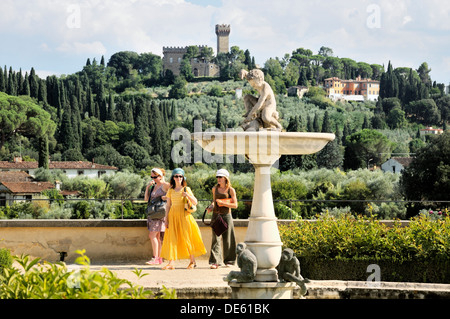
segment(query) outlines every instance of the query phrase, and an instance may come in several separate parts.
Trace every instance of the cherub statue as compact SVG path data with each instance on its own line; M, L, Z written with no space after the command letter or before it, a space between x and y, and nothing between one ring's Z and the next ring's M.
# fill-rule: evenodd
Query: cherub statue
M237 262L238 266L242 271L231 271L225 278L224 276L224 281L230 282L234 279L240 283L246 283L253 282L256 275L257 265L257 261L256 257L250 250L246 248L246 243L239 243L236 247L237 258Z
M251 86L258 91L260 95L259 98L249 94L244 97L244 105L246 110L245 119L241 126L245 131L250 130L257 131L261 129L270 130L276 130L281 131L282 127L278 121L279 115L276 109L276 103L275 96L272 89L268 83L264 81L264 73L258 69L254 69L249 72L245 70L240 70L240 78L242 79L246 78Z
M277 267L278 272L278 276L281 282L295 282L300 288L300 295L303 296L306 294L307 290L305 283L309 282L309 280L302 277L300 273L300 263L296 257L294 251L289 248L285 248L282 253L279 265Z

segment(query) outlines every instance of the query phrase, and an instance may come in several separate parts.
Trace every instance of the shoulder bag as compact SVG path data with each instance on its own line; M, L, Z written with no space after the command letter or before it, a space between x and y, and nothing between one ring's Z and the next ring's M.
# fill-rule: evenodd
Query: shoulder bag
M188 214L192 214L192 213L196 212L197 208L196 205L193 205L190 200L186 197L185 198L185 210ZM184 192L187 192L187 190L185 186L184 188Z
M165 217L166 209L166 204L167 202L161 198L163 196L159 196L153 199L151 199L151 192L153 191L154 185L153 185L150 191L148 205L146 213L147 213L147 217L148 219L157 220L161 219Z

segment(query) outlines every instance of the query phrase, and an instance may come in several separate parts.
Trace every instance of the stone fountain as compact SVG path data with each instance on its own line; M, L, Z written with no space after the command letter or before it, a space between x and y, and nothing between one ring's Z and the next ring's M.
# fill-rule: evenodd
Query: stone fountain
M283 155L297 155L312 154L318 152L330 141L334 140L335 134L326 133L281 132L281 126L278 122L278 112L276 112L275 98L271 88L263 79L263 73L259 70L253 70L249 72L242 71L241 76L248 79L250 83L260 94L259 98L248 96L244 97L244 104L247 111L245 120L241 126L245 131L227 132L212 132L194 133L193 138L204 150L211 153L227 155L244 155L253 165L255 169L254 188L251 211L245 243L249 250L257 257L257 269L254 282L248 283L242 283L230 282L233 298L292 298L292 293L295 283L279 283L276 268L280 261L282 249L282 244L279 233L274 209L271 186L271 166Z

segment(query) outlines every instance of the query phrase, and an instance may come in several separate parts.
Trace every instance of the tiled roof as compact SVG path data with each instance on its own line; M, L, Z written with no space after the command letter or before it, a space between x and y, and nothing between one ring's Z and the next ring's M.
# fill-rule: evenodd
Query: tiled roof
M62 169L60 170L69 169L86 169L109 170L118 170L118 168L113 166L109 166L91 162L81 161L51 161L49 164L49 169ZM36 161L29 162L27 161L18 162L0 161L0 169L18 169L22 170L37 169L38 167L38 162Z
M23 171L0 171L0 182L23 182L32 181L32 177L27 173Z
M39 193L45 190L54 188L55 187L52 183L48 182L2 182L1 184L5 186L12 193L28 193L26 194L35 193Z
M392 159L397 161L399 163L404 167L408 167L411 163L413 159L413 157L392 157Z

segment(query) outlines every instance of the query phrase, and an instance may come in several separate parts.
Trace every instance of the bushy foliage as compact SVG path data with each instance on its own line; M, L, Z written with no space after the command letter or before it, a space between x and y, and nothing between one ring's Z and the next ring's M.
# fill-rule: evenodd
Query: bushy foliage
M399 189L399 174L386 173L379 170L373 171L365 169L346 172L340 170L318 169L304 171L299 169L283 172L272 168L271 180L274 204L278 218L310 218L323 211L349 207L350 212L368 216L375 215L381 219L405 218L406 214L405 203L397 201L402 199ZM63 200L58 197L50 202L43 200L26 203L15 203L10 206L0 207L0 218L112 218L145 218L145 209L146 203L132 199L142 198L149 179L144 171L142 176L120 172L114 176L99 179L75 178L62 185L66 189L81 189L84 194L92 194L87 197L82 196L85 200L74 198ZM212 200L212 187L216 184L215 171L222 166L208 166L203 163L185 167L188 185L200 201L194 217L201 218L204 210ZM238 201L238 208L233 211L233 217L241 219L249 218L254 184L254 172L237 172L231 174L231 183L236 190ZM223 164L232 172L231 164ZM105 194L110 194L119 200L112 199ZM168 169L167 177L172 173Z
M337 217L329 214L322 214L312 221L300 221L285 225L280 225L280 234L284 246L291 248L295 251L298 257L311 257L325 259L360 259L364 258L387 259L395 259L400 261L421 260L435 260L448 261L450 254L450 216L443 217L438 220L434 220L428 216L419 216L412 219L408 227L402 227L399 223L395 223L391 228L372 218L356 217L349 214L343 214Z
M13 263L13 259L9 250L2 248L0 248L0 271L4 268L11 267L12 263Z
M152 291L148 290L127 280L119 278L116 274L105 268L100 271L91 271L89 267L90 262L88 257L84 255L84 251L78 251L81 256L77 258L76 263L83 266L76 270L69 270L64 263L54 263L45 262L41 264L39 258L32 259L28 256L14 257L14 259L21 269L9 266L9 267L0 268L0 299L147 299L151 298L166 299L172 299L176 298L176 294L174 290L163 288L161 296L155 296ZM145 276L142 272L136 269L135 273L138 278Z

